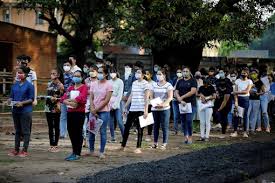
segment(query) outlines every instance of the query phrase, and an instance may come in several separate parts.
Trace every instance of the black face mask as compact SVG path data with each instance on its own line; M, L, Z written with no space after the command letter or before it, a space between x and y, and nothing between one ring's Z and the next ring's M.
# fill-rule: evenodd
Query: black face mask
M247 76L243 74L242 75L241 73L241 76L244 80Z
M200 79L202 77L200 76L195 76L196 79Z

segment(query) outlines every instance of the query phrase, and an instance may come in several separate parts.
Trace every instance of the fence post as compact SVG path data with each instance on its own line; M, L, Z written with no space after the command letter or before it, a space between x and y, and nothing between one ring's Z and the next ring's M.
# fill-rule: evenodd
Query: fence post
M3 80L3 95L7 94L6 93L6 80L4 75ZM4 67L3 72L6 73L6 68L5 69Z

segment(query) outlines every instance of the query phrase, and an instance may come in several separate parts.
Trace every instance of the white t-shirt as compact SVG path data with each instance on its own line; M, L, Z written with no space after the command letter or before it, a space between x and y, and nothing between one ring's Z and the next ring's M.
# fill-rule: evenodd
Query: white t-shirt
M164 102L168 97L168 93L169 91L173 91L173 87L168 81L167 83L162 86L161 86L157 83L153 83L153 87L152 90L153 94L153 98L157 98L158 97ZM151 110L154 111L163 111L169 109L170 109L170 105L167 105L169 106L159 109L152 107Z
M268 76L263 76L265 77L261 77L261 81L262 81L265 87L265 92L269 92L270 90L270 84L268 78Z
M249 85L253 85L253 84L252 80L248 79L244 81L245 80L237 79L235 83L237 91L242 91L246 90ZM240 94L237 96L250 96L249 92L246 94Z
M81 68L80 68L76 65L71 68L71 72L74 73L76 71L82 71Z
M151 90L150 84L145 80L140 81L136 80L137 81L134 81L132 85L132 89L131 93L132 97L130 109L129 111L133 111L138 112L138 111L143 112L145 107L145 91L147 90Z

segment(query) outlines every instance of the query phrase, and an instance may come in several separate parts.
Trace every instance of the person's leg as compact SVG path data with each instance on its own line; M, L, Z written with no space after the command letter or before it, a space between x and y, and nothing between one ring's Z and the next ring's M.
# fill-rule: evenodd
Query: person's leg
M90 153L93 153L95 149L94 147L95 143L95 134L90 132L88 132L89 138L89 147Z
M99 117L102 121L103 119L103 123L100 129L100 134L101 138L100 145L100 153L104 154L103 153L105 152L105 148L107 139L107 127L110 116L110 113L108 112L101 112L99 113Z
M253 131L255 131L257 119L260 111L259 108L260 110L260 100L254 100L250 102L252 103L252 105L251 109L250 118L249 117L250 121L250 125L251 131L255 132Z
M228 124L228 119L227 118L228 114L228 110L225 109L221 111L220 114L221 114L221 118L219 119L221 119L222 127L222 134L226 134L226 132Z
M188 132L187 125L187 114L180 114L181 124L182 128L182 132L183 132L185 137L185 141L187 141Z
M20 148L20 138L22 134L21 126L20 122L20 118L21 114L13 113L12 114L14 123L15 133L15 151L19 152Z
M134 120L135 114L135 112L129 112L127 117L127 121L126 122L123 136L122 147L125 147L126 146L129 135L129 132L132 126Z
M243 122L244 128L244 132L247 132L248 130L248 115L247 115L249 104L249 97L238 97L239 105L240 107L244 108L243 120L244 124Z
M65 104L61 104L61 108L60 123L60 137L64 138L65 137L67 136L67 106Z
M158 142L159 133L160 123L160 115L158 111L153 111L152 114L153 112L154 123L154 127L153 125L154 131L153 130L154 135L154 144L156 145Z
M75 154L79 156L81 155L82 146L83 142L83 133L82 135L83 130L83 126L85 118L85 113L76 112L78 113L75 114L75 150L76 150Z
M20 120L21 126L23 133L24 142L23 147L23 151L26 152L27 152L29 144L30 138L30 132L32 117L32 112L28 112L30 113L25 113L21 115L21 119Z
M59 129L60 125L60 113L55 113L54 116L54 124L55 132L54 139L55 141L54 145L57 146L58 146L58 143L60 135L60 127Z
M179 110L178 102L175 100L172 101L173 116L174 128L174 130L177 134L178 130L178 123L180 119L179 118L180 115Z
M54 146L54 136L53 132L54 134L53 130L54 126L53 117L52 113L48 112L46 112L46 117L48 125L48 130L49 138L50 146Z
M148 136L151 136L153 131L153 124L149 125L148 125L147 129L148 131L147 130Z
M194 117L192 113L188 113L187 115L186 113L186 122L187 130L188 142L191 143L192 143L192 129L193 131L192 127L193 117Z
M201 139L205 139L206 137L205 133L206 121L206 110L201 110L200 112L199 110L200 125L200 129Z
M111 138L112 141L115 141L115 134L114 125L115 115L115 111L113 110L111 111L110 112L110 119L107 124L108 124L110 130Z
M85 113L85 118L83 126L82 135L83 135L83 139L86 139L87 137L87 126L89 115L89 113Z
M166 110L161 113L163 114L161 118L162 118L161 122L162 126L163 136L163 144L167 145L166 144L168 143L169 131L169 125L170 113L170 109Z
M253 110L253 106L254 102L253 101L255 100L249 100L249 106L247 114L248 118L248 128L247 126L249 132L250 127L251 129L253 115L252 110Z
M67 115L67 126L68 132L72 147L73 153L74 154L76 153L75 146L75 142L74 144L75 140L74 138L75 136L75 131L74 127L75 129L74 125L75 121L74 120L74 113L72 112L68 112Z
M124 130L124 126L122 117L122 113L120 109L116 109L115 112L115 114L116 120L120 129L121 135L122 136L123 136Z
M261 107L262 113L264 124L265 129L268 129L269 127L269 118L267 110L268 108L268 96L269 95L265 94L261 96L260 95L261 101Z
M205 112L205 117L206 129L205 138L209 139L209 137L211 126L210 121L212 116L213 110L212 108L207 108Z
M145 113L141 112L138 112L136 116L135 117L135 118L134 122L136 126L138 131L138 135L137 146L135 147L140 148L141 148L143 135L143 129L145 128L141 128L140 125L138 117L143 115Z

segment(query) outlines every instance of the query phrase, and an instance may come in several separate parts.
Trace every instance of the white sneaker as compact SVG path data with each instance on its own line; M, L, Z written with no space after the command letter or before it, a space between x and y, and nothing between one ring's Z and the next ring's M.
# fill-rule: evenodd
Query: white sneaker
M216 125L212 128L222 128L222 127L220 123Z
M105 159L106 158L104 154L102 153L100 153L99 158L100 159Z
M138 148L134 150L134 153L139 154L143 153L142 152L140 148Z
M230 137L237 137L238 136L237 132L233 132L235 133L232 133L231 132Z
M247 132L244 132L243 136L244 138L248 138L248 136Z

